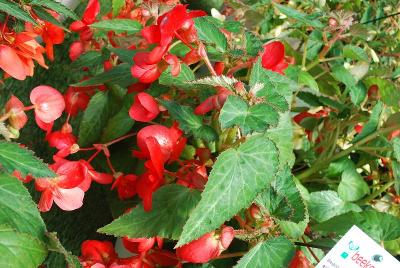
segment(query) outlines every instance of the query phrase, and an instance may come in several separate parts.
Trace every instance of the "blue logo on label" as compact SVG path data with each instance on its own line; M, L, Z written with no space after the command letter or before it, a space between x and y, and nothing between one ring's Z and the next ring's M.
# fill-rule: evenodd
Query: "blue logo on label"
M346 252L343 252L341 255L342 258L345 259L350 255Z
M349 245L349 249L353 251L355 251L359 250L360 247L357 245L352 241L350 241L348 247Z

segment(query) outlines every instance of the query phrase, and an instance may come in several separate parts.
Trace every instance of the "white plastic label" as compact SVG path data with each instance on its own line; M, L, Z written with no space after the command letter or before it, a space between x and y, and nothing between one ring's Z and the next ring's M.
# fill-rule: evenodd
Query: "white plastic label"
M400 268L400 262L360 229L356 226L353 226L326 255L316 267L317 268Z

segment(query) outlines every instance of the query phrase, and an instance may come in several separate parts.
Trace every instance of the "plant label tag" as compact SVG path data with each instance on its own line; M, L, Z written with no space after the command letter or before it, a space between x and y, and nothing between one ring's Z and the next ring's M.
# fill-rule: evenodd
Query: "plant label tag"
M400 262L395 258L360 229L357 226L353 226L338 242L328 253L315 268L400 268Z

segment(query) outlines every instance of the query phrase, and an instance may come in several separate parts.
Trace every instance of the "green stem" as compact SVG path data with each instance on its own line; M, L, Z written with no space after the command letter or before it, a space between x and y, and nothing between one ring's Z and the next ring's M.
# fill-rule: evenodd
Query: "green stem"
M394 181L393 180L386 183L378 190L374 192L365 198L357 202L355 203L359 205L364 205L369 203L369 202L373 200L384 192L391 187L394 183Z
M330 157L324 161L312 166L308 169L297 175L296 176L300 181L305 182L306 182L309 177L325 168L328 165L332 162L333 162L345 156L349 155L352 151L356 150L362 145L367 143L372 140L376 138L380 135L389 133L399 128L398 126L391 126L393 127L384 128L377 131L371 134L357 142L352 146Z

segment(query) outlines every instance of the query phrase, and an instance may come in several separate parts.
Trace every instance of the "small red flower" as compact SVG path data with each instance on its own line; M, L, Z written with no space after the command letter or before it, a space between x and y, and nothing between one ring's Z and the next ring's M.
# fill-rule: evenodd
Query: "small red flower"
M156 242L159 249L162 249L163 244L163 240L161 237L143 238L129 238L125 237L121 240L125 248L131 252L135 254L139 254L144 252L148 252L149 250L153 248Z
M35 186L38 191L42 192L38 207L41 212L46 212L50 210L54 201L62 210L70 211L80 208L83 204L84 192L80 188L76 187L71 187L74 185L68 176L63 175L53 179L40 178L35 180Z
M214 232L207 233L198 239L191 242L190 243L176 249L176 253L179 258L186 261L193 263L205 263L209 261L214 258L218 257L224 250L228 248L234 237L234 231L232 227L224 227L222 230L220 235L218 235Z
M34 88L30 94L30 99L35 108L35 115L42 121L46 123L50 123L54 121L60 117L65 108L65 104L64 99L60 92L50 86L46 86L42 85Z
M79 58L81 54L85 51L84 44L82 42L78 41L71 43L69 50L69 59L70 57L71 61L74 61Z
M118 256L116 252L112 243L108 241L87 240L82 243L81 248L81 254L80 261L88 263L92 265L97 264L103 264L108 266L117 260ZM93 265L89 267L94 267Z
M129 111L129 114L131 118L137 121L144 122L148 122L156 118L158 115L160 111L157 103L153 97L147 93L141 92L136 95L134 99L134 102Z
M74 87L69 87L67 91L64 95L65 105L65 110L70 116L74 116L78 114L79 111L84 111L86 108L90 100L89 96L86 92Z
M261 62L263 67L266 69L283 74L283 72L288 66L288 64L285 60L285 49L284 44L278 41L274 41L265 45L264 46L264 51L263 53Z
M209 97L205 100L199 105L195 108L194 113L198 115L203 115L213 110L222 108L228 96L232 94L233 93L229 90L222 87L217 87L218 93L215 95Z
M125 175L121 174L115 181L113 184L111 189L117 188L118 195L121 200L130 198L136 195L137 191L136 190L136 184L138 177L135 175L131 174Z
M143 201L143 206L145 211L150 211L152 208L152 194L164 183L164 179L150 172L145 172L145 173L141 175L138 179L136 186L136 189L139 196Z
M17 98L13 94L7 103L5 108L7 113L10 115L8 119L10 124L13 128L18 130L24 127L24 126L27 122L28 118L24 111L24 104Z
M50 146L53 147L57 148L59 150L57 154L56 155L60 157L65 157L69 155L78 151L80 147L75 143L77 142L77 138L72 134L72 127L67 123L65 124L64 124L60 131L56 131L51 133L46 136L46 140L48 141Z

